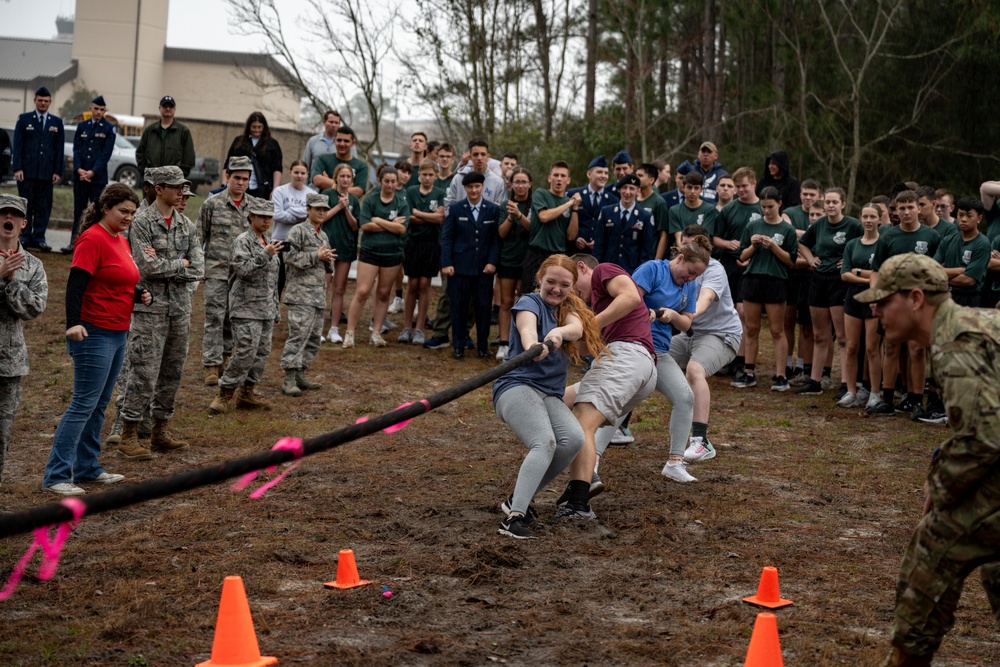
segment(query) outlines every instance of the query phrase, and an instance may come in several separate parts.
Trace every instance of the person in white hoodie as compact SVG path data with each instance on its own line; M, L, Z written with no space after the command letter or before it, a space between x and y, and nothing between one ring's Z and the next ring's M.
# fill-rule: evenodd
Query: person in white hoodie
M290 230L295 226L307 218L306 207L306 195L316 190L308 185L309 168L303 160L297 160L290 165L290 182L279 186L272 191L271 199L274 204L273 230L272 237L274 241L280 241L284 243ZM279 267L278 290L279 298L283 291L285 282L284 247L279 254Z

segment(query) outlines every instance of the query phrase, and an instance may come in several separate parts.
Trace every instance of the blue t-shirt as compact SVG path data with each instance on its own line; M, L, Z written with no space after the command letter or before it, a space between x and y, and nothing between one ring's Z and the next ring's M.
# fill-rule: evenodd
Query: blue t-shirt
M669 308L678 312L695 313L698 287L695 280L682 285L675 284L667 260L652 260L641 265L632 276L637 285L645 291L644 302L648 309ZM660 353L669 351L672 335L673 326L655 319L651 324L651 328L655 350Z
M540 391L546 395L562 397L565 392L569 359L561 350L555 350L542 360L514 369L495 381L492 388L494 405L503 392L516 385L527 385ZM532 312L537 318L537 339L541 342L550 331L558 326L555 316L555 309L544 302L539 293L534 292L520 297L511 310L512 319L509 340L509 348L505 361L525 352L516 323L517 313L521 311Z

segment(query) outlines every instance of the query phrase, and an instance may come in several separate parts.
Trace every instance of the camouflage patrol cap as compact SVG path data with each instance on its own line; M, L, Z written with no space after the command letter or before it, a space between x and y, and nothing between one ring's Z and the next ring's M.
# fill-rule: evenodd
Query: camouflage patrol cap
M191 182L186 182L183 189L182 196L189 197L196 195L191 188Z
M156 168L145 168L144 171L143 180L145 184L153 184L153 177Z
M260 216L273 217L275 210L273 201L257 198L256 198L249 208L249 213Z
M252 171L252 164L250 158L246 156L233 156L229 158L227 165L227 171L231 172L238 171Z
M313 193L308 193L306 199L306 203L307 207L318 208L330 208L328 195Z
M11 194L2 194L0 197L0 210L13 209L19 212L22 217L26 215L27 203L27 199Z
M183 172L180 167L174 166L161 166L153 169L152 182L155 185L173 185L171 186L190 184L184 177Z
M936 261L928 256L914 253L891 256L879 269L875 287L861 292L854 297L859 303L874 303L903 290L920 289L925 292L947 292L949 288L949 280L944 268Z

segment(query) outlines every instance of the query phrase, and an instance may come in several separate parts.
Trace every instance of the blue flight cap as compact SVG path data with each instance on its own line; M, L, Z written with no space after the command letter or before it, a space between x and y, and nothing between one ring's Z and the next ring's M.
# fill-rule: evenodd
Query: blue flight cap
M617 182L616 187L620 189L623 186L627 185L631 185L639 188L641 187L639 179L635 174L626 174Z
M604 155L600 155L591 161L588 166L588 170L595 167L606 168L609 166Z
M614 164L632 164L634 163L632 158L626 150L620 151L614 156L613 161Z
M98 106L105 107L107 106L104 99L102 95L99 95L91 101L91 104Z
M51 97L51 94L47 87L43 86L35 90L35 97Z

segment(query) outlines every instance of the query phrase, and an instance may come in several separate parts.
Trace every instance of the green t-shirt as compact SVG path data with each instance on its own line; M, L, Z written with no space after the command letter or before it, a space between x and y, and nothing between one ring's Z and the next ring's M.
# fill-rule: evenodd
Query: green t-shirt
M654 191L646 200L637 200L636 205L651 212L654 231L654 240L659 231L666 231L669 223L668 218L670 208L662 197L658 193Z
M1000 237L1000 199L997 199L991 208L985 212L981 228L986 234L991 243Z
M431 191L424 196L420 191L420 185L414 185L406 188L406 198L412 211L416 210L427 213L432 213L444 205L445 190L433 186ZM436 241L440 239L441 224L421 222L414 224L412 217L408 226L408 235L410 239L422 241Z
M683 231L687 226L695 224L704 226L711 234L716 226L716 220L719 213L715 206L706 202L700 202L699 208L691 209L682 199L681 203L670 208L668 214L668 221L665 227L657 224L657 233L667 231L671 236L670 241L673 242L673 235Z
M762 210L759 203L745 204L737 199L732 202L723 209L717 221L715 234L725 240L741 240L745 229L751 223L758 220L763 220ZM738 259L741 250L725 250L722 254Z
M961 294L973 294L978 292L982 289L992 249L989 241L983 234L979 234L973 239L967 242L963 240L961 235L950 235L942 240L933 258L947 268L965 267L964 275L975 280L975 286L952 286L950 291Z
M567 231L574 212L570 206L559 217L544 224L539 220L538 213L543 210L557 208L571 199L565 196L556 196L546 189L538 188L533 194L531 204L529 246L554 254L565 252L567 241Z
M919 225L917 229L909 232L904 230L900 225L891 228L881 235L876 248L876 255L873 268L877 271L885 260L896 255L908 253L915 253L929 256L933 258L940 242L941 238L938 232L923 225Z
M362 204L359 220L359 227L369 223L374 218L380 218L391 221L400 215L407 219L407 228L410 212L410 207L405 197L398 192L395 193L392 201L388 203L383 202L381 198L381 190L375 190L366 197ZM399 235L388 232L367 232L362 233L361 249L378 257L389 258L402 257L406 238L406 234Z
M791 222L791 223L797 230L804 231L810 227L808 211L804 210L801 205L789 207L782 212L787 215Z
M329 240L329 247L336 249L336 261L354 261L357 257L358 234L357 230L352 230L348 222L346 212L342 209L321 225L321 230L325 232ZM348 194L350 212L354 216L355 220L359 220L360 208L359 198L352 194ZM335 206L339 200L339 193L334 189L326 189L320 193L329 197L329 202Z
M434 187L447 191L450 186L455 175L453 172L451 175L446 178L438 178L435 180Z
M333 178L335 168L341 163L345 163L350 165L354 174L354 186L359 187L363 190L367 190L368 182L368 165L360 159L353 157L349 160L340 160L335 153L331 153L318 156L314 161L310 177L310 181L317 175L325 172L328 177Z
M810 249L813 255L820 259L820 265L815 269L816 273L839 275L841 270L836 265L843 257L845 245L851 240L863 236L864 230L860 221L850 216L844 216L837 224L831 224L825 215L809 226L799 241L800 245Z
M762 218L748 223L744 229L741 240L741 251L751 245L751 239L753 235L759 234L771 237L772 241L789 253L793 266L798 252L798 238L794 227L783 220L775 224L769 224ZM790 267L786 265L771 251L759 245L753 253L743 275L767 276L780 279L788 279Z
M841 273L851 273L855 269L872 270L877 241L867 245L862 242L862 238L858 237L848 242L844 250L842 266L840 270Z
M935 227L931 228L938 233L942 240L955 235L962 236L956 224L944 220L939 218L938 223Z
M501 245L500 265L504 267L518 267L522 266L530 230L525 229L519 221L513 221L512 226L506 237L501 239ZM515 202L523 215L529 216L532 204L531 200ZM507 200L501 203L501 213L500 224L503 225L507 218Z

